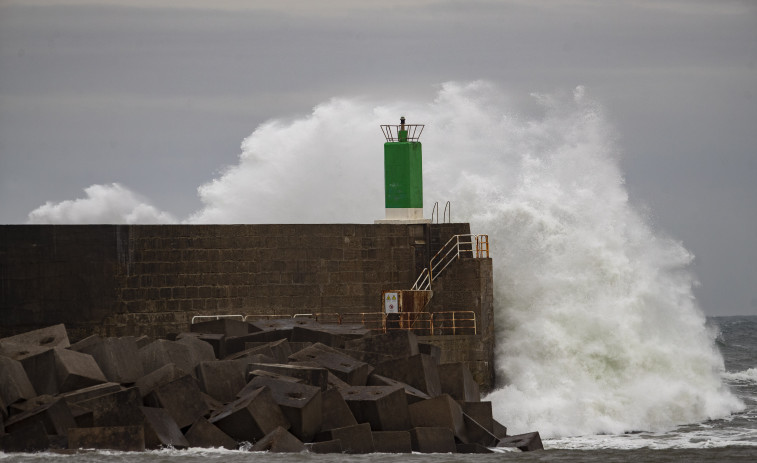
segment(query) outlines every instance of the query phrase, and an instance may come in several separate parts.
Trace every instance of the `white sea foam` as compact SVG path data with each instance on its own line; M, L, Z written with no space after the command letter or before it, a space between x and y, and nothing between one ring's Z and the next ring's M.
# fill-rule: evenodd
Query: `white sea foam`
M699 432L675 433L664 433L656 434L652 433L609 435L593 435L548 439L543 440L545 449L589 450L608 449L627 450L650 449L705 449L729 447L754 447L757 436L757 430L751 429L742 429L728 432L705 430Z
M723 373L723 378L728 381L736 383L753 383L757 384L757 368L751 368L746 370L738 372L727 372Z
M655 232L629 201L619 166L614 135L600 109L580 87L570 95L534 95L535 108L519 109L499 89L482 82L442 85L434 102L373 102L357 99L336 99L319 105L305 118L271 121L258 127L243 143L239 163L198 190L204 206L186 220L192 223L277 223L370 222L383 217L383 138L378 126L406 116L408 123L427 123L423 136L426 217L434 201L452 201L453 221L470 221L474 232L489 233L494 260L497 333L497 371L503 387L486 398L493 401L495 416L514 433L539 430L543 437L660 430L725 415L743 406L722 384L723 363L692 294L693 278L687 270L693 256L678 242Z

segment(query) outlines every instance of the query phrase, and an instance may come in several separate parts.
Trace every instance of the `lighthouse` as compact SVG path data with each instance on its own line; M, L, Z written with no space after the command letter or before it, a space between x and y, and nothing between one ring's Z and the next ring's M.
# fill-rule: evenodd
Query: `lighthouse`
M380 125L386 140L384 144L385 215L385 220L376 220L376 223L427 223L431 221L423 218L422 146L419 139L424 127L422 124L407 124L405 118L401 116L399 125Z

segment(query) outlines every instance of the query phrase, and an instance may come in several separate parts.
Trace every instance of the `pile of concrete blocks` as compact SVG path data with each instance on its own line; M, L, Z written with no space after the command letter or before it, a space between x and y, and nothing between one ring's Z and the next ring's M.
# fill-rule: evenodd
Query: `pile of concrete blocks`
M191 325L191 331L159 339L140 337L104 338L94 335L71 345L63 324L0 339L0 451L19 452L71 449L105 449L132 451L161 448L214 447L276 452L353 453L486 453L497 447L516 447L525 451L543 448L538 432L513 436L492 415L492 403L480 401L478 386L464 363L439 364L436 349L419 343L412 331L398 331L376 334L359 325L321 325L311 319L282 319L247 323L229 319L219 319Z

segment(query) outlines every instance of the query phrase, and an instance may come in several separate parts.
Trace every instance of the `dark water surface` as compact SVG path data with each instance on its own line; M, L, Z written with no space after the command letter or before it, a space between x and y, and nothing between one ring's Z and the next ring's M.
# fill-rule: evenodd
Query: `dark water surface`
M407 455L387 454L355 455L278 454L220 451L183 451L167 450L137 453L109 452L86 452L68 455L47 453L4 455L0 453L0 461L18 463L70 463L97 463L101 462L118 463L252 463L256 462L277 463L327 463L337 461L341 463L363 463L379 461L386 463L400 463L404 462L417 463L489 463L505 461L520 462L627 462L631 461L648 462L757 462L757 447L725 447L708 449L648 449L626 450L611 449L577 450L551 449L534 452L506 452L486 455L420 454Z

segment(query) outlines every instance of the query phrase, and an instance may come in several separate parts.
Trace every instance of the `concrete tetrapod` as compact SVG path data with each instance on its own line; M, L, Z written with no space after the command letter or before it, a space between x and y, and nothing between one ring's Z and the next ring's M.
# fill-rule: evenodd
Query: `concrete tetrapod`
M352 327L324 329L314 321L266 321L259 326L225 323L205 330L225 330L249 340L245 329L274 338L221 360L216 359L224 333L208 333L215 338L203 340L204 333L179 333L173 341L144 338L101 338L93 335L67 348L68 339L61 327L32 335L0 339L0 437L0 450L7 452L64 448L90 447L129 450L170 445L179 448L188 446L238 448L246 441L256 450L364 453L378 452L439 452L484 453L494 446L511 446L525 451L543 448L538 432L506 437L506 428L492 417L491 402L482 402L465 363L439 365L434 357L419 352L431 352L408 332L373 335L348 340L361 332ZM295 331L298 338L326 340L337 345L343 341L349 350L318 343L290 341ZM132 356L118 355L118 345ZM363 360L383 361L374 367ZM29 345L17 343L28 338Z
M70 428L68 438L68 449L106 449L129 452L130 451L141 451L145 450L144 426L114 426L112 427L98 427Z
M288 429L290 424L273 398L270 390L266 387L261 387L226 405L221 409L210 416L209 421L230 436L238 441L254 442L260 439L279 426Z
M323 414L323 405L321 389L317 387L260 376L253 379L248 385L252 387L267 387L271 390L272 396L291 425L288 431L302 441L311 441L321 429Z
M254 444L251 449L253 451L267 451L277 453L297 453L305 451L306 447L300 440L285 429L281 427L278 427Z
M358 423L370 423L372 431L395 431L406 430L412 428L407 402L403 388L399 386L352 386L339 391L351 410Z
M238 448L238 444L235 440L204 418L199 418L189 429L184 435L191 447L222 447L230 450L234 450Z

